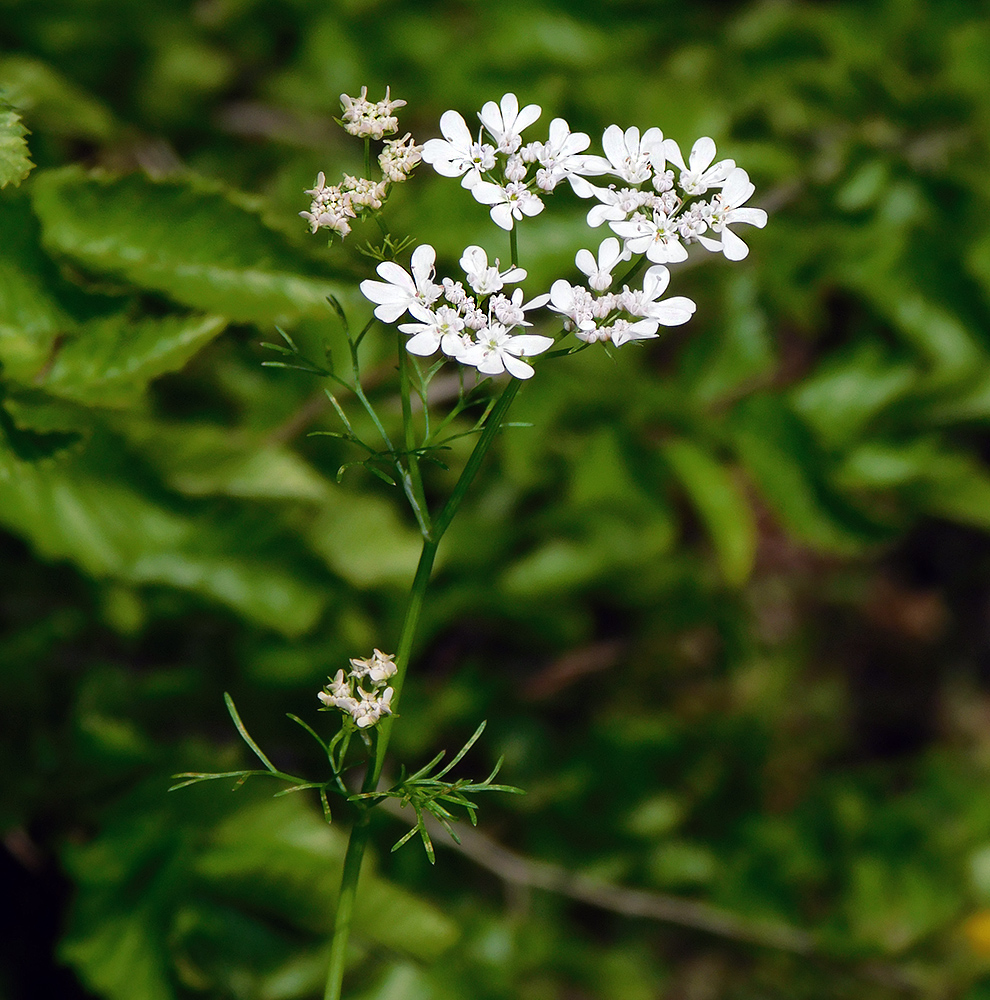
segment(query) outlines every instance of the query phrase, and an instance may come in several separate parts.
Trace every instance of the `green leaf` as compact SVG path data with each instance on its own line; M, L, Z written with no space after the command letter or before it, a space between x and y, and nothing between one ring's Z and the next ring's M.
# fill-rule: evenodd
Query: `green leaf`
M289 447L269 442L262 434L217 425L194 423L171 424L158 421L141 422L129 421L122 432L139 448L173 489L188 496L222 495L255 499L301 500L312 502L325 502L332 494L330 484Z
M756 554L757 530L750 504L729 470L709 452L697 444L685 438L666 441L661 447L662 453L690 497L706 527L714 545L723 576L729 584L738 585L744 583L752 570Z
M26 197L0 199L0 348L4 377L29 383L48 360L58 335L72 328L74 323L53 293L56 275L51 263L40 249L38 225Z
M311 629L322 611L324 598L276 565L245 552L227 553L215 548L216 528L209 521L180 516L151 501L108 469L89 465L89 453L75 458L27 464L0 445L0 522L30 542L45 560L69 560L93 576L117 579L136 584L161 584L197 593L228 606L247 618L288 635L297 635Z
M150 381L160 375L180 369L198 351L221 332L227 323L222 317L206 316L148 318L132 321L123 313L89 321L78 328L74 337L61 347L42 384L51 394L85 404L112 407L130 407L140 399Z
M318 517L307 534L310 546L342 578L361 588L394 582L406 584L412 579L422 546L422 535L401 521L393 504L373 494L357 494L344 489L336 489L332 494L323 513Z
M713 334L695 338L685 351L684 368L691 397L703 406L709 406L739 393L742 388L766 376L772 370L775 359L766 317L757 300L758 287L754 274L748 272L736 276L726 283L724 321Z
M29 428L18 427L4 406L0 403L0 428L10 449L18 459L28 462L50 457L67 448L81 439L81 435L73 431L65 431L39 432ZM0 385L0 401L4 395Z
M822 551L848 554L856 552L877 538L877 530L833 493L826 484L826 457L816 447L807 430L778 397L762 393L743 400L733 411L731 429L739 456L767 500L779 516L785 527L798 539Z
M195 876L216 898L323 935L333 929L333 902L337 895L347 836L329 825L298 796L261 802L240 810L216 828L208 848L197 857L194 868ZM363 874L354 914L355 932L364 938L425 960L433 959L451 945L458 935L455 925L441 912L374 874L369 866Z
M92 270L125 278L140 287L156 290L187 306L223 315L232 320L257 323L288 322L307 314L326 315L326 297L341 290L323 278L323 268L262 222L260 216L203 182L192 179L157 181L136 174L118 178L86 173L76 167L40 172L32 186L35 208L42 221L46 245Z
M25 55L9 54L0 57L0 80L4 81L8 100L26 116L34 128L44 132L97 142L108 140L120 129L108 107L45 62Z
M34 167L30 157L26 137L29 133L22 123L19 114L0 97L0 189L12 183L17 187Z
M880 413L911 390L918 378L918 371L912 364L894 362L880 343L873 341L856 343L849 351L829 357L812 375L801 382L791 394L791 402L796 412L812 427L823 444L828 447L840 447L856 439Z

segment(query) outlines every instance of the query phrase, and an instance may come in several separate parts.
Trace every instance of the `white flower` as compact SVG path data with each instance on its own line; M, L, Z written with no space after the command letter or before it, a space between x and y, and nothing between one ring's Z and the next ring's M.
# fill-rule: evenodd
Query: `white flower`
M369 677L375 687L379 687L383 681L395 674L397 668L394 662L395 654L386 654L375 647L372 656L365 659L353 658L349 660L351 667L350 676L355 679ZM343 673L339 671L338 676Z
M600 203L589 210L586 221L590 227L596 228L606 221L621 221L641 207L652 205L655 197L652 192L627 187L616 189L614 185L603 188L584 182L587 186L588 195L594 195Z
M537 355L547 350L554 342L552 338L534 335L511 335L501 323L492 323L484 330L479 332L475 344L465 350L458 358L461 363L474 366L483 374L496 375L506 371L519 379L529 379L534 373L534 369L519 358Z
M496 258L494 266L489 266L486 251L479 246L474 245L466 247L459 262L472 289L479 295L487 295L500 291L506 283L516 283L525 279L528 273L523 268L511 267L503 272L499 272L499 262Z
M304 192L312 196L310 212L302 212L298 214L309 222L311 232L315 233L319 228L328 228L336 232L343 238L352 230L347 219L357 216L352 204L351 195L338 186L326 186L324 172L318 174L315 187Z
M378 159L379 165L385 179L391 182L403 182L422 159L423 147L416 145L412 140L410 132L400 139L385 141L384 148Z
M528 190L525 185L517 182L509 182L506 186L480 181L471 188L473 196L481 203L493 206L490 211L491 219L504 230L513 229L513 220L521 221L524 215L535 216L543 210L544 206L540 198Z
M478 116L483 126L495 140L499 151L507 153L515 153L521 145L521 132L540 117L542 110L538 105L531 104L520 110L516 96L512 92L504 95L497 106L492 100L485 104Z
M611 270L621 261L629 260L631 256L629 249L622 249L618 240L613 237L609 237L602 241L599 247L597 261L589 250L583 248L576 253L575 262L577 266L589 279L588 283L590 288L596 291L604 291L610 287L612 280Z
M549 300L549 295L545 294L537 297L524 304L522 289L516 288L513 293L511 299L501 294L493 296L489 301L489 313L500 323L508 329L518 326L532 326L525 319L526 312L546 305Z
M537 185L544 191L551 191L565 178L570 182L576 193L583 197L588 197L590 186L577 175L600 172L587 167L588 157L580 155L590 144L590 137L584 133L572 133L567 122L561 118L554 118L550 124L548 142L532 144L529 154L542 165L537 174Z
M761 209L741 207L756 190L743 168L734 168L727 177L720 192L713 197L707 221L712 231L721 234L721 242L705 236L698 236L699 241L709 250L721 251L728 260L742 260L748 255L749 249L745 242L727 227L733 223L744 223L763 228L767 221L767 213Z
M443 287L433 282L436 251L431 245L423 244L415 249L411 258L411 275L393 261L384 261L377 266L377 272L385 281L363 280L360 285L361 291L369 300L379 304L373 313L382 322L393 323L407 310L416 318L426 321L429 317L428 307L439 298L443 291Z
M412 354L425 357L434 354L439 347L449 356L456 357L462 348L462 332L465 327L465 322L456 309L449 306L441 306L434 312L430 312L428 320L420 323L399 324L398 328L401 332L412 335L406 344L406 349Z
M652 339L657 337L657 321L653 319L641 319L634 322L620 318L615 320L611 326L599 329L593 333L576 332L575 337L592 342L604 340L612 342L615 347L620 347L632 340Z
M663 142L663 149L666 157L680 168L679 186L687 195L695 196L705 193L709 188L721 186L735 166L735 162L728 158L712 165L716 152L716 145L710 137L701 137L694 143L686 167L678 145L674 140L668 139Z
M351 204L361 208L380 209L387 194L387 185L385 181L376 182L363 178L356 178L346 174L341 189L350 195Z
M440 175L452 177L462 176L462 186L470 188L480 181L482 173L489 171L495 166L495 149L489 144L475 142L462 116L454 110L448 110L441 116L440 126L444 139L429 139L423 146L422 159L431 165Z
M392 714L390 704L394 694L393 687L387 687L380 696L375 692L368 692L359 688L357 692L361 700L351 709L350 713L359 728L367 728L376 724L382 716Z
M345 677L344 672L341 668L330 682L318 695L319 699L328 707L339 707L338 702L342 700L349 701L353 696L351 680Z
M648 259L656 263L677 262L687 259L688 254L686 249L680 241L676 223L659 210L654 210L652 219L640 214L627 221L610 222L610 226L615 233L624 238L626 249L636 254L645 253Z
M619 297L619 306L632 315L650 319L664 326L672 326L681 325L689 320L696 310L696 304L691 300L682 296L673 297L662 301L657 301L669 285L670 271L662 265L654 265L647 270L643 279L643 286L641 290L631 290L625 286Z
M638 184L650 178L653 170L663 171L665 165L663 149L663 135L659 128L649 128L641 137L638 127L633 126L623 132L618 125L610 125L603 134L602 146L607 159L595 156L585 158L588 172L607 173L617 176L629 184Z
M588 331L596 329L596 300L587 289L572 285L564 279L558 279L552 285L550 291L550 309L567 317L578 330Z
M387 133L396 132L399 122L393 113L396 108L405 106L407 102L400 100L391 100L388 87L384 99L376 103L368 102L367 97L367 87L362 87L359 98L352 98L345 94L340 95L343 112L342 116L345 130L352 135L381 139Z

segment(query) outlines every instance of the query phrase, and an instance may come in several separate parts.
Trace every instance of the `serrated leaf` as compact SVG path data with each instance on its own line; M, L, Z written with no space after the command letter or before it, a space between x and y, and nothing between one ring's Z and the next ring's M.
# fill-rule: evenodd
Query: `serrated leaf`
M667 440L660 448L678 479L689 495L713 542L723 576L728 583L738 585L744 583L752 569L756 553L757 535L755 520L749 503L728 469L709 452L694 442L684 439Z
M32 186L34 204L42 223L46 245L95 271L122 277L141 287L163 292L177 302L242 322L288 322L307 314L326 315L326 297L340 290L324 278L322 269L283 236L265 225L259 215L202 182L190 179L157 181L135 174L120 178L86 173L76 167L40 172Z
M32 169L34 165L30 158L26 137L29 133L22 123L19 114L0 98L0 190L10 184L19 185Z
M93 320L79 326L73 338L61 347L41 385L52 395L90 405L113 407L129 407L139 400L150 381L160 375L181 369L190 358L222 331L227 322L220 316L201 316L148 318L132 321L125 315L118 314Z
M229 606L244 617L288 635L297 635L311 628L322 611L323 597L271 562L244 553L226 554L213 549L215 527L208 522L178 515L160 506L105 469L88 466L86 455L31 464L23 462L0 444L0 522L31 543L43 559L71 561L91 576L121 580L136 584L159 584L194 592Z
M4 406L0 402L0 428L8 446L15 456L22 461L31 462L51 457L76 443L81 439L81 435L74 431L63 431L39 432L32 429L18 427ZM2 400L2 387L0 387L0 400Z

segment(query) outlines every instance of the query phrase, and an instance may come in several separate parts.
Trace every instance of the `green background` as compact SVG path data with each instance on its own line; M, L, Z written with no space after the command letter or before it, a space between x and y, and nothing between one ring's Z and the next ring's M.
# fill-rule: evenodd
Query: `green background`
M314 801L216 785L165 795L172 772L237 766L246 759L222 706L229 689L253 735L280 766L318 776L319 760L285 711L317 723L315 691L350 656L393 645L418 548L415 527L387 486L358 468L334 480L352 450L308 431L338 429L315 376L261 366L277 322L314 356L341 343L326 294L362 317L363 229L329 249L297 218L317 171L359 173L362 147L333 123L342 91L406 99L399 122L423 142L449 107L467 116L509 90L545 109L534 136L556 115L597 139L608 124L658 126L685 149L702 134L749 171L770 221L736 266L703 254L675 270L670 290L698 301L696 318L658 343L547 363L523 390L504 433L444 545L393 744L396 759L417 766L489 722L464 771L480 778L504 754L502 779L528 792L484 801L481 831L527 860L516 884L443 847L433 869L415 845L387 854L404 823L385 815L376 822L377 853L357 916L348 994L362 1000L652 1000L990 998L990 173L990 9L977 2L409 3L286 0L0 0L0 730L2 734L0 996L169 1000L197 997L279 1000L320 995L346 816L327 831ZM387 206L392 230L435 245L447 274L469 242L507 258L506 237L462 188L422 166ZM565 192L518 234L531 294L573 271L573 252L602 238L584 228L584 206ZM395 417L393 339L379 328L366 360L374 401ZM622 914L614 886L641 889L670 919ZM432 497L446 493L464 450L427 478Z

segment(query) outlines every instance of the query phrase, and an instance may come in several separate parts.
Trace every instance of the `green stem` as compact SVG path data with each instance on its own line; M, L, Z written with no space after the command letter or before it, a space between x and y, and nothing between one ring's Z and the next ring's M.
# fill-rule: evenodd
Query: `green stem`
M370 832L368 810L362 806L352 827L346 851L334 925L334 930L324 1000L340 1000L346 960L346 952L361 867Z
M509 231L510 247L510 257L511 265L514 267L518 266L517 228L514 225Z
M410 361L406 345L406 336L397 330L400 373L400 390L406 454L406 466L409 483L408 491L411 495L415 514L424 538L432 537L428 508L426 503L418 457L415 451L415 430L412 418L409 370Z
M451 494L434 523L431 536L424 536L423 547L411 589L396 655L397 672L392 680L393 694L391 705L394 712L398 705L440 539L453 519L484 459L520 386L520 382L513 378L502 392ZM324 1000L340 1000L347 946L361 865L369 837L368 809L360 806L358 816L351 830L346 852L334 928L329 970ZM365 775L361 791L374 792L380 779L394 719L389 715L378 723L375 758Z
M433 522L431 537L425 539L408 601L395 659L397 671L391 682L394 692L391 705L393 713L399 702L421 613L439 542L452 521L475 477L487 452L500 428L506 413L520 387L520 381L513 378L505 388L489 415L487 422L448 500ZM374 765L370 772L370 786L366 781L365 791L374 791L381 774L395 716L387 716L379 724Z

